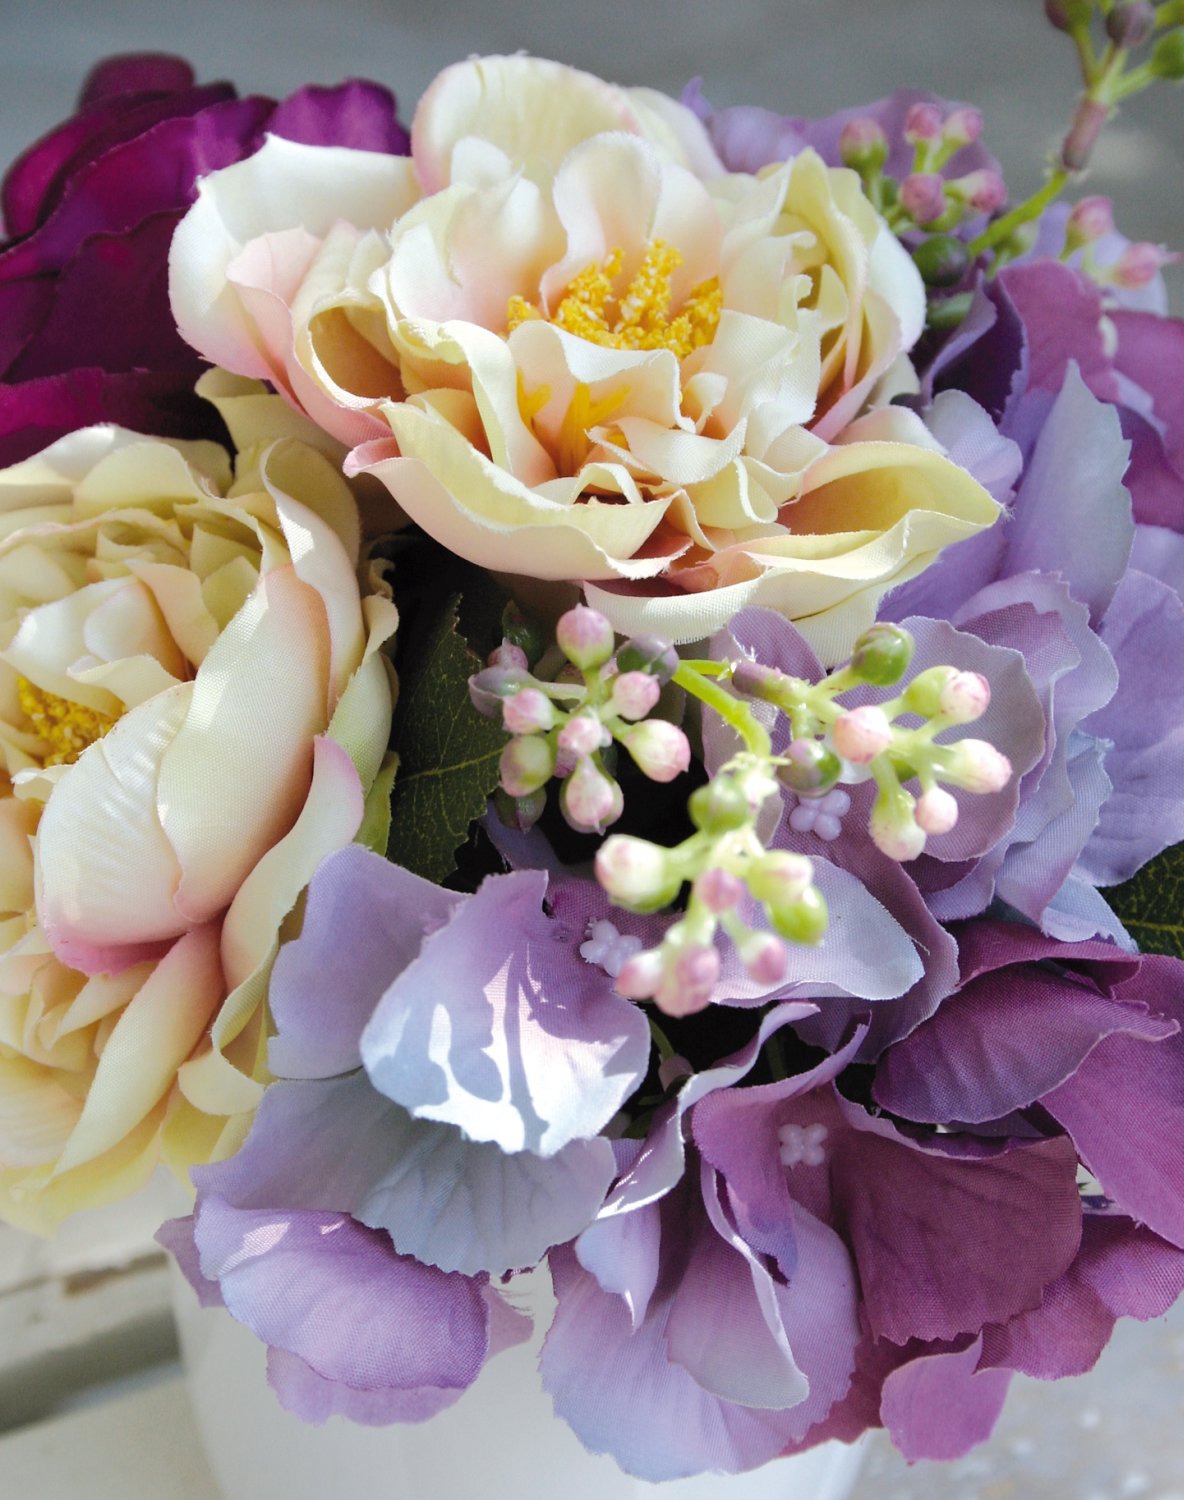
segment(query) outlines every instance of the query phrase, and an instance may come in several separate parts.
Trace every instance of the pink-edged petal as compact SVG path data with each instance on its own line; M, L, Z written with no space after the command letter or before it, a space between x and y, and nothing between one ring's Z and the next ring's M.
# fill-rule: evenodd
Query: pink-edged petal
M159 951L156 945L185 931L192 924L178 912L174 897L182 876L178 859L157 814L161 762L190 710L194 685L182 683L128 712L59 779L45 808L37 833L38 911L45 933L61 961L89 973L125 967Z
M181 936L160 961L120 1017L106 1042L77 1124L56 1166L58 1175L91 1160L117 1144L148 1114L173 1084L177 1070L199 1040L224 991L216 925L209 925Z

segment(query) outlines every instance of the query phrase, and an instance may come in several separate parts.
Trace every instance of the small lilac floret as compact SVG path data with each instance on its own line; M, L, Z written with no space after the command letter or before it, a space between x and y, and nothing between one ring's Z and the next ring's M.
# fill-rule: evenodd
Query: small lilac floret
M524 688L503 701L502 708L503 725L507 732L517 735L527 735L548 731L555 723L555 711L549 699L538 688Z
M616 904L632 910L651 911L666 905L676 895L681 882L671 874L668 852L661 846L630 835L613 835L602 844L595 857L595 871L598 882Z
M609 704L610 709L627 720L639 720L645 717L657 704L661 691L661 685L655 677L641 670L622 672L614 679Z
M956 825L959 810L956 799L944 788L932 787L923 793L917 802L914 816L919 827L928 835L938 835L949 831Z
M577 605L560 617L556 627L556 640L564 655L575 665L583 670L593 670L607 662L612 655L615 639L613 629L607 618L595 610L583 605Z
M945 183L939 173L912 173L902 181L900 189L900 204L917 224L926 224L939 220L946 210Z
M936 104L920 102L911 106L906 113L904 125L904 138L911 144L936 141L942 135L943 123L942 112Z
M789 1167L803 1166L817 1167L825 1164L827 1160L825 1145L829 1134L828 1128L819 1122L803 1126L791 1123L781 1127L778 1131L779 1154L782 1165Z
M980 718L990 704L991 692L989 683L983 675L972 671L957 671L947 682L941 690L938 701L940 713L954 723L968 723Z
M847 121L840 132L838 146L840 158L845 166L859 170L874 170L883 165L888 155L888 144L886 135L878 121L871 117L861 117Z
M982 135L984 122L980 111L970 107L962 107L952 111L945 121L942 130L943 141L959 148L977 142Z
M552 775L555 767L554 754L545 740L536 736L526 736L513 739L503 748L499 763L499 779L502 789L513 798L527 797L541 788Z
M976 739L964 739L946 748L949 756L942 770L942 777L967 790L979 794L997 792L1007 785L1012 773L1011 761L988 742Z
M594 713L580 713L573 716L561 729L557 738L558 750L566 756L579 758L591 755L608 744L612 738Z
M525 652L518 646L511 642L503 640L501 644L488 654L487 665L492 668L514 668L525 672L529 666L529 662Z
M737 876L719 867L712 867L701 874L695 882L696 894L712 912L719 914L734 908L744 894L744 884Z
M569 825L581 832L601 832L619 817L623 808L623 797L619 786L601 771L589 757L583 757L563 783L560 798L561 811Z
M770 988L784 982L789 968L789 950L787 944L772 932L751 932L740 946L741 959L748 974L757 983Z
M989 214L997 212L1007 200L1007 189L1001 174L993 169L983 168L949 182L948 187L975 212Z
M719 952L713 944L690 944L680 950L672 963L665 967L662 980L654 994L654 1001L664 1013L678 1018L703 1010L708 1004L720 976L721 964Z
M1080 199L1073 207L1066 223L1066 245L1071 250L1096 241L1114 232L1115 226L1111 199L1100 195L1092 195Z
M833 728L834 745L839 755L852 764L865 766L888 748L892 741L892 727L883 710L874 705L865 705L840 715Z
M838 838L842 830L842 819L850 809L850 795L843 790L836 788L821 797L803 797L789 813L789 824L794 831L801 833L813 833L822 840L830 842Z
M681 729L665 720L650 719L631 727L619 736L637 765L648 778L663 783L672 781L689 768L691 757L689 741Z

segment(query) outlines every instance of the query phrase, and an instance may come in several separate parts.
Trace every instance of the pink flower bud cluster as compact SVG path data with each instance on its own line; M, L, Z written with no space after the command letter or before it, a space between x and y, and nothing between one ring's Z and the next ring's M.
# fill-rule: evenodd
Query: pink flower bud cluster
M985 740L966 739L950 744L936 743L938 733L981 719L991 701L990 685L981 674L940 665L918 673L891 701L847 707L837 700L856 687L886 687L902 681L914 652L912 637L899 626L880 622L858 639L850 663L814 685L753 661L741 661L731 671L734 689L782 709L794 726L794 736L775 761L775 774L785 790L796 794L788 817L791 828L830 841L838 837L851 799L837 784L874 778L878 791L869 824L874 841L890 857L908 861L923 851L927 837L949 832L957 824L958 800L940 782L974 793L998 792L1011 777L1008 759ZM920 796L915 796L900 784L913 778L920 780ZM924 721L919 729L895 721L905 714Z
M619 662L614 655L615 637L611 625L601 613L581 605L566 612L556 624L555 640L576 682L551 682L532 677L524 651L506 641L491 654L487 667L470 679L470 696L477 710L490 717L499 717L510 738L499 760L499 786L510 803L510 822L528 828L543 812L546 785L553 777L561 780L560 807L567 822L578 831L599 833L618 820L623 810L623 793L611 770L613 742L623 745L644 775L655 781L669 782L689 768L691 751L683 730L664 719L647 717L657 706L662 686L677 666L677 658L665 643L644 639L624 647Z

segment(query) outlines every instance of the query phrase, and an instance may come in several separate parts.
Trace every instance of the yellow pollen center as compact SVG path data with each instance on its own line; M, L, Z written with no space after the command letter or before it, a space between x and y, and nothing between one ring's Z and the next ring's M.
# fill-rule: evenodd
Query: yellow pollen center
M719 322L723 295L717 277L694 286L677 315L672 316L672 275L682 263L681 253L661 241L650 242L634 275L622 289L617 288L624 257L621 249L613 249L601 265L591 264L574 277L548 322L574 335L603 346L642 351L668 349L681 359L713 339ZM507 333L526 321L543 317L541 311L517 294L507 303Z
M116 723L116 718L41 689L24 677L17 677L18 701L35 734L51 748L44 758L44 765L71 764L93 743L104 735Z

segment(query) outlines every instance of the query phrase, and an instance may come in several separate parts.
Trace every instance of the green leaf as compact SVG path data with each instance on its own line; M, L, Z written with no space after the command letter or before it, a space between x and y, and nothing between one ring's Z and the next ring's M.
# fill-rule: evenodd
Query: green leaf
M482 665L456 630L460 595L454 595L403 666L394 740L400 764L394 786L387 857L426 878L440 883L455 869L455 851L466 839L470 823L484 812L487 798L498 781L498 762L507 737L497 723L478 714L470 702L467 680Z
M1142 868L1131 880L1106 892L1106 898L1142 951L1163 954L1184 959L1184 843L1167 850Z

